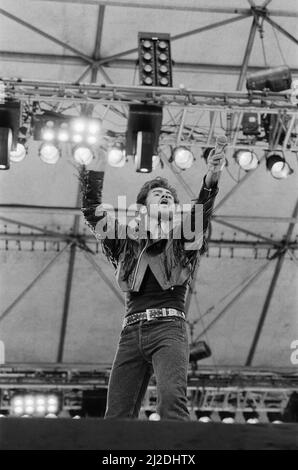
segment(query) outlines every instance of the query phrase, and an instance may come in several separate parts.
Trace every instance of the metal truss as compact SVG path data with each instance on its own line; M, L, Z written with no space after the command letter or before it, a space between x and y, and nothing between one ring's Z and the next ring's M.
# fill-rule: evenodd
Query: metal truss
M227 388L214 388L208 387L200 390L202 391L200 398L193 403L193 407L194 407L202 411L215 411L238 412L236 411L249 412L253 411L260 412L283 412L287 404L292 391L288 389L268 388L247 388L243 389L235 387Z
M292 393L298 390L298 374L284 370L269 372L264 370L239 368L228 368L220 370L212 368L202 368L202 370L189 370L187 391L188 407L191 413L192 419L196 419L195 412L219 412L242 413L256 412L261 414L268 413L283 413ZM63 364L59 363L45 364L11 364L0 367L0 410L10 410L10 398L17 392L25 393L50 392L59 393L63 406L63 410L80 410L82 406L82 394L84 390L106 390L108 386L111 364ZM149 412L156 411L157 397L155 378L153 377L146 392L142 405L142 412Z
M102 119L107 140L124 138L128 106L133 103L155 103L163 106L164 118L160 140L164 163L168 164L166 152L172 146L182 145L203 148L214 144L216 134L224 131L229 141L229 149L246 148L265 151L276 150L298 152L297 126L298 116L297 106L291 102L289 93L241 93L247 71L258 70L249 64L256 33L265 21L278 32L297 45L298 40L271 17L297 17L298 13L293 11L267 9L271 1L265 0L261 6L256 6L253 0L248 0L249 8L205 7L175 3L171 0L165 0L163 4L145 1L141 4L135 0L86 0L76 0L77 3L98 5L98 18L94 49L91 56L1 8L0 14L69 51L72 55L67 56L0 51L0 56L3 60L73 64L81 65L85 68L74 83L18 80L1 80L1 98L20 100L24 109L32 111L32 103L38 103L42 109L58 108L59 112L90 113ZM146 8L229 14L233 16L217 22L172 36L172 42L250 18L252 22L243 58L242 64L235 66L211 64L174 64L174 70L182 67L185 72L202 71L213 73L239 73L236 93L210 92L188 89L183 86L175 89L140 87L127 87L113 84L107 72L109 67L126 68L136 67L135 61L123 57L137 52L136 48L119 52L107 58L100 55L105 9L120 6L130 8ZM10 249L15 242L17 250L25 243L30 243L32 249L43 247L45 251L49 243L57 252L70 246L68 270L57 361L62 362L76 250L81 248L96 271L110 288L115 289L90 253L98 250L98 244L84 233L79 233L78 228L79 213L77 208L56 208L56 212L69 211L75 216L72 234L56 232L2 217L3 222L26 228L30 233L3 231L0 236L4 249ZM246 364L251 365L277 280L286 254L297 262L294 252L297 248L297 241L292 240L293 227L297 220L297 205L292 217L274 222L287 222L289 226L285 240L273 241L259 234L249 232L236 224L232 216L217 216L216 212L241 186L250 177L249 173L244 175L215 207L213 221L242 232L253 238L246 241L228 240L210 240L209 246L220 249L227 248L235 255L235 248L249 248L256 253L258 249L268 250L266 257L270 259L278 259ZM260 117L265 114L273 114L277 116L275 133L271 143L264 138L244 136L240 126L245 112L254 112ZM175 176L192 197L192 192L180 174ZM19 300L43 274L42 270L37 277L14 302ZM106 84L96 85L99 71ZM81 83L90 73L91 84ZM286 136L280 146L279 137L282 131ZM57 0L64 4L74 0ZM244 288L235 297L234 301L244 292ZM14 303L3 314L10 313ZM247 288L252 281L248 279ZM219 313L225 313L226 308ZM296 68L292 73L297 74Z
M216 135L224 131L228 138L228 149L243 149L248 148L262 151L269 150L298 151L298 108L290 101L291 93L273 93L255 92L251 93L235 92L209 92L183 88L137 87L127 87L112 85L101 86L93 84L75 84L60 82L40 82L9 80L3 80L4 91L3 95L8 99L20 100L23 104L23 108L31 109L33 103L40 103L40 107L44 109L55 107L58 103L62 104L61 112L73 108L75 115L79 114L78 106L87 109L91 106L93 115L101 119L103 123L103 138L105 143L125 140L126 124L129 105L135 103L154 103L162 106L164 117L159 140L160 151L166 152L174 146L183 145L195 149L205 148L214 144ZM244 134L242 128L242 118L245 113L256 113L261 124L264 115L276 115L276 128L269 143L264 128L258 135L250 136ZM281 144L280 137L282 131L284 136Z

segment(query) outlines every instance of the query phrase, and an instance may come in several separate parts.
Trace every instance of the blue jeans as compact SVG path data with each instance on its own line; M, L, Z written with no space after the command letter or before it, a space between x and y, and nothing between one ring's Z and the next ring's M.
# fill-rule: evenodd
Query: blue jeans
M187 407L187 374L189 358L189 348L185 320L179 318L143 321L126 327L122 330L110 377L105 418L137 418L151 375L155 374L157 390L157 411L162 419L190 420L190 416Z

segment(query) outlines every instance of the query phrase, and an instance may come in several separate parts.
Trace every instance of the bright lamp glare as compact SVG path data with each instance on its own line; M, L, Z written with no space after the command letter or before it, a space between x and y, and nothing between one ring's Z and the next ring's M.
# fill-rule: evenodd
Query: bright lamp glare
M69 139L69 134L66 130L62 129L60 131L59 129L58 136L58 140L62 142L67 142Z
M109 165L113 167L123 167L125 164L125 155L122 149L121 148L113 147L108 151L108 155L107 157Z
M21 406L15 406L14 410L15 414L19 415L23 413L23 407Z
M87 136L86 140L89 145L92 145L96 143L97 141L97 137L94 135L90 135L88 136Z
M285 160L281 155L273 154L267 158L266 163L267 168L271 173L272 176L277 179L284 179L288 177L289 175L293 173L293 171Z
M245 150L239 150L235 155L236 160L239 165L243 170L248 171L252 170L257 168L259 162L257 157L255 153L251 151Z
M202 416L204 417L200 417L198 421L201 422L206 423L211 422L211 419L207 416Z
M47 128L42 131L42 139L46 141L50 141L54 140L55 136L55 134L53 130L49 128L49 129Z
M79 147L74 150L74 154L73 155L76 162L82 165L87 165L91 163L93 159L93 155L91 151L88 147Z
M274 163L271 169L271 173L273 177L279 179L283 179L287 178L290 173L288 164L285 162L277 162L275 163Z
M59 151L57 147L55 145L51 144L43 144L40 149L39 154L42 161L49 164L56 164L59 159Z
M255 424L259 423L259 422L258 418L249 418L246 422L249 424Z
M43 405L37 405L36 408L37 413L41 414L45 414L46 410L45 406Z
M72 138L73 142L78 143L82 142L83 138L82 135L78 134L74 134Z
M53 413L57 412L57 405L48 405L47 410L49 413Z
M95 134L99 132L100 128L99 122L94 122L96 121L88 123L88 132L91 134Z
M179 168L184 170L189 168L193 165L194 157L191 151L183 147L179 147L174 150L174 159L175 163Z
M36 398L36 404L39 406L40 405L44 406L45 404L45 397L41 396Z
M55 396L49 396L47 401L48 405L57 405L58 401L57 397Z
M25 409L26 414L32 414L34 411L34 407L32 406L26 406Z
M85 129L86 124L84 120L78 119L73 122L73 127L74 131L79 133L84 131Z
M230 417L225 417L227 418L223 418L222 423L228 424L232 424L236 422L235 421L234 418Z
M34 404L34 400L33 397L29 396L27 397L25 397L25 405L28 406L32 406Z
M13 402L14 406L18 407L18 406L22 407L23 405L23 399L21 398L17 398L13 400Z
M10 161L16 162L20 162L21 161L25 158L26 154L26 149L24 145L20 143L17 143L16 150L12 150L10 153Z
M150 414L149 419L151 421L159 421L161 418L159 414L155 412L154 412Z

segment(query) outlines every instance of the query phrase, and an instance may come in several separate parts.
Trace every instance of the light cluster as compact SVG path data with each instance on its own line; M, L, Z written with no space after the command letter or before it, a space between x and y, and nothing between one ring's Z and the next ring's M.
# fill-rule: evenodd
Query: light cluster
M59 410L59 399L57 395L51 394L17 394L12 397L11 402L11 414L15 416L22 416L26 415L31 416L45 416L49 414L57 414Z
M49 164L55 164L59 160L61 153L59 146L62 143L71 143L73 146L72 150L73 156L77 163L88 165L93 160L93 152L92 147L100 141L101 133L101 123L98 119L83 117L76 118L50 112L46 112L38 116L34 116L33 127L33 139L42 141L39 151L39 155L42 161Z
M170 35L163 33L144 33L140 32L138 37L139 67L139 73L140 85L151 86L172 87L172 63L171 54Z

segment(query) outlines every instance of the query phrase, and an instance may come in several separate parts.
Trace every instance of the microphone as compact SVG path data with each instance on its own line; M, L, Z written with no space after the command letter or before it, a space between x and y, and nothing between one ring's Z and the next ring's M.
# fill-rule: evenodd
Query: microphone
M222 153L227 145L228 143L226 136L218 136L216 139L216 143L214 149L211 151L210 156L216 155ZM222 171L226 163L226 162L225 158L223 162L220 167L219 169L218 164L214 164L212 165L214 169L217 168L217 171Z
M219 136L216 138L216 142L214 150L214 154L220 153L224 150L228 143L226 136Z

